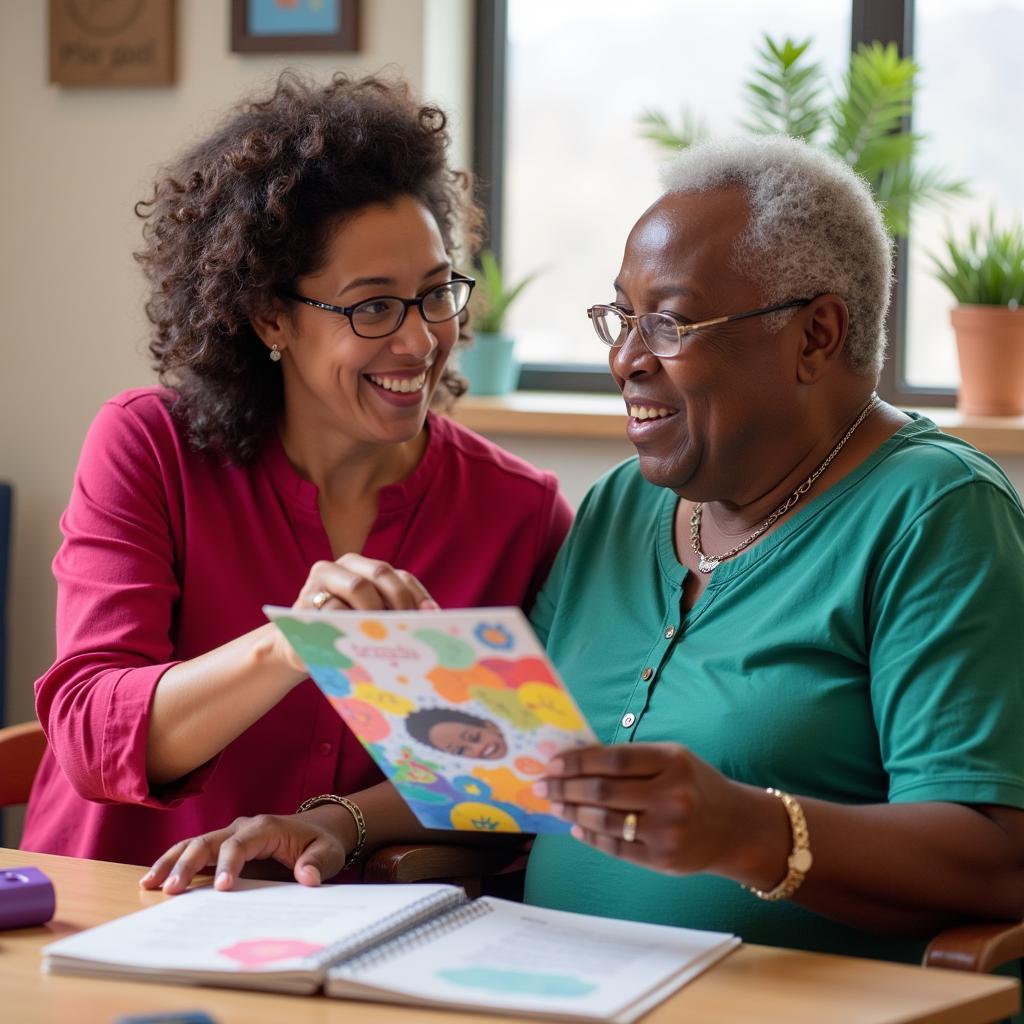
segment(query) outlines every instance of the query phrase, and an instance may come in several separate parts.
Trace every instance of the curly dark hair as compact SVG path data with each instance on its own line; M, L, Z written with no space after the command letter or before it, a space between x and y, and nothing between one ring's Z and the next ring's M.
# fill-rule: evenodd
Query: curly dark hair
M487 720L453 709L442 707L434 708L420 709L409 714L405 721L406 731L415 739L429 746L434 746L430 740L430 730L437 724L441 722L452 722L483 727L491 724Z
M438 107L418 105L406 85L371 77L355 79L339 73L324 87L290 70L281 73L271 96L243 101L217 131L188 151L156 181L152 196L136 204L135 213L145 220L142 249L134 254L152 285L145 311L154 329L149 349L161 382L174 392L172 408L196 450L215 450L239 465L253 461L284 405L281 376L249 322L252 315L266 309L280 291L324 264L326 246L339 221L364 207L409 195L421 201L435 217L449 255L477 250L483 216L472 198L470 175L450 170L445 160L449 139L445 114ZM465 380L446 368L434 402L446 406L465 391Z

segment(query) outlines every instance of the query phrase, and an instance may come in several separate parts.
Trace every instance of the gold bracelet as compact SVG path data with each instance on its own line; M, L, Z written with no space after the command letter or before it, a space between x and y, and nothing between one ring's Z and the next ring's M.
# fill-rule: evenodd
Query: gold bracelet
M362 811L355 803L345 797L332 794L323 794L306 800L300 805L295 813L300 814L311 809L324 804L334 804L343 806L348 810L354 819L357 827L357 842L343 864L342 871L346 871L354 866L363 850L367 837L367 829Z
M809 842L809 834L803 809L797 800L789 794L769 787L766 792L781 800L789 816L793 844L791 852L787 860L787 874L778 885L767 891L749 887L749 891L762 900L774 901L788 899L799 889L813 863Z

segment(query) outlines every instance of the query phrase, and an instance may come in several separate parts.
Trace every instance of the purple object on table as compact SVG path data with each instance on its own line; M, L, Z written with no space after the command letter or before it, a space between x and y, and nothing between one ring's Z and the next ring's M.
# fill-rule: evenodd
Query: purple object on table
M47 922L53 917L55 910L55 895L52 883L42 871L32 866L0 870L0 930L37 925Z

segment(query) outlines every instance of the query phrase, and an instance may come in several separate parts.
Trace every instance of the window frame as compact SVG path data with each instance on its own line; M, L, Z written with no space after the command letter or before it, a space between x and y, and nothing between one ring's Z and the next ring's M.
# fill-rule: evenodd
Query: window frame
M488 244L493 251L500 254L503 240L504 159L507 89L508 0L477 0L474 32L475 52L475 101L473 115L473 159L479 199L487 214ZM879 393L888 401L902 407L948 407L956 405L957 389L913 387L906 379L906 340L908 239L898 239L895 249L895 280L887 323L889 350L879 381ZM901 55L913 54L914 0L851 0L851 52L863 41L895 42ZM521 390L540 390L611 393L618 391L604 363L524 363L519 384Z

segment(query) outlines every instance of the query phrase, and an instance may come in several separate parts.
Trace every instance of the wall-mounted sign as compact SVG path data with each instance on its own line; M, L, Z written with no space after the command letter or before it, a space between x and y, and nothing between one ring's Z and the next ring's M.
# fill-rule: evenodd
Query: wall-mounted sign
M49 0L50 82L65 85L81 86L114 85L162 85L174 82L175 64L174 30L175 26L175 0Z
M232 50L236 52L273 53L278 52L355 51L358 47L359 0L232 0Z

